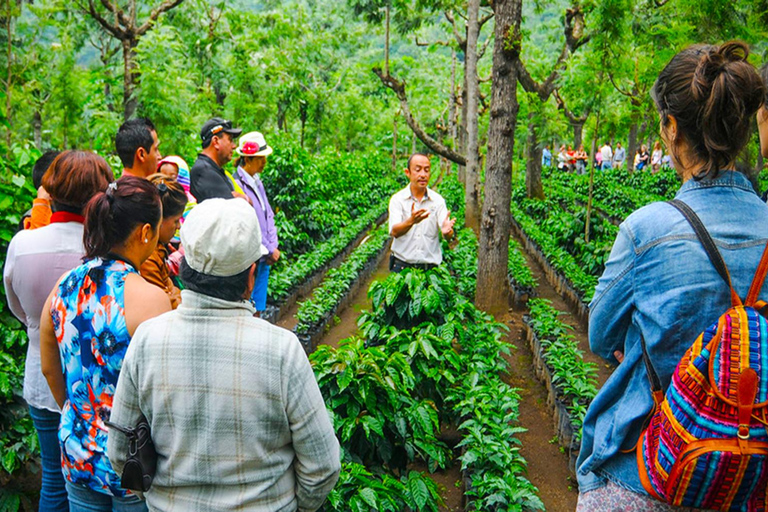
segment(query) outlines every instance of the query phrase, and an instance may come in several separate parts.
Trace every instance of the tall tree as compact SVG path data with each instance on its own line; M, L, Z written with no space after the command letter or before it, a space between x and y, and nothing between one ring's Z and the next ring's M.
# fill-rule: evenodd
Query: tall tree
M479 17L480 0L469 0L467 10L467 31L466 48L467 46L465 71L466 83L466 108L467 130L466 163L465 196L465 221L469 227L476 227L477 223L479 191L479 166L480 162L479 143L478 103L479 87L477 71L478 54L476 50L480 28Z
M126 8L121 7L116 0L101 0L99 6L92 0L74 0L76 5L87 15L98 23L100 27L120 42L123 54L124 72L123 82L124 86L123 97L124 120L128 120L134 115L138 103L135 94L135 89L139 86L140 80L136 57L136 49L142 36L150 30L162 14L181 4L184 0L165 0L150 11L145 21L140 24L138 18L138 9L137 0L128 0Z
M492 86L485 193L480 228L478 267L476 291L476 303L478 307L490 312L506 311L509 298L509 289L506 278L508 263L508 248L510 229L511 174L515 140L515 132L519 107L517 99L518 68L517 63L521 48L522 0L496 0L493 5L495 16L495 38L493 55Z
M565 40L560 53L550 73L544 81L538 82L533 78L522 58L516 58L520 83L527 92L536 94L540 102L545 103L555 90L557 81L571 54L588 42L589 36L584 34L584 15L579 4L574 4L571 8L567 9L564 18L564 32ZM528 197L543 198L544 194L541 176L541 148L538 141L537 132L537 127L534 121L535 115L533 109L529 115L528 136L527 144L529 153L526 162L526 190Z

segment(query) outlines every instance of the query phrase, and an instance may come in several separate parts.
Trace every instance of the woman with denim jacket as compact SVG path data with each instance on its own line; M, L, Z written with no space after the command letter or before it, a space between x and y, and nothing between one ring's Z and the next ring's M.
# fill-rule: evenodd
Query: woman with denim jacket
M585 418L577 471L580 492L577 511L599 512L604 510L681 511L649 497L641 484L634 448L653 405L650 388L642 358L641 335L645 338L652 361L666 391L677 363L699 334L731 306L729 290L716 271L687 221L672 205L655 202L633 213L623 222L590 307L589 336L592 351L618 366L591 404ZM660 115L661 135L683 184L676 196L695 211L714 240L729 269L736 292L745 297L768 238L768 206L760 200L746 177L735 171L735 159L749 140L751 120L765 99L765 86L754 68L745 61L749 50L743 43L733 42L718 46L700 45L687 48L675 56L660 74L651 92ZM764 288L759 298L768 299L768 286Z

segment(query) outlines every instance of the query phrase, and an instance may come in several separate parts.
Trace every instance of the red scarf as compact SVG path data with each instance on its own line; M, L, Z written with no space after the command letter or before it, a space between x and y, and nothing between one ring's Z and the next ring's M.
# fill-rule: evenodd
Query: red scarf
M77 222L83 224L85 220L84 216L77 214L64 211L60 211L52 213L50 220L51 224L56 223Z

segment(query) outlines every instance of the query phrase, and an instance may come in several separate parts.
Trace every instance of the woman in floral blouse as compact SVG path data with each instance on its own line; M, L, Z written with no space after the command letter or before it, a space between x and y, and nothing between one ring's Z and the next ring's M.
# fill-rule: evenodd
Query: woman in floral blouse
M147 508L139 498L120 486L120 477L113 470L106 453L108 430L104 422L109 420L115 387L131 336L141 322L171 309L169 299L163 291L143 280L137 270L154 250L157 244L162 209L158 189L146 180L134 177L124 177L110 185L106 192L97 194L86 207L84 241L86 262L63 275L46 301L41 320L41 366L55 399L62 410L59 437L62 453L62 466L70 502L70 512L93 511L143 511Z

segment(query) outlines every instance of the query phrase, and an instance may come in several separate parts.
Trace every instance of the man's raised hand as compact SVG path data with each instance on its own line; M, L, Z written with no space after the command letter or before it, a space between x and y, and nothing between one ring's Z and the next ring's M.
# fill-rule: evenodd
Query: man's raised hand
M412 226L413 225L418 224L429 216L429 211L423 208L415 211L415 203L412 203L410 222Z
M451 212L449 210L444 221L441 226L442 235L449 238L453 236L453 229L456 219L450 217Z

